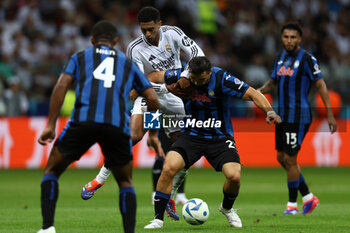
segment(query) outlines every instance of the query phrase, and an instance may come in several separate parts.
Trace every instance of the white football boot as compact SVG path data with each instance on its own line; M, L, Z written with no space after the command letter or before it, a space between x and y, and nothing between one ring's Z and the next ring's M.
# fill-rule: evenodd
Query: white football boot
M55 227L53 226L50 227L46 229L42 229L37 232L38 233L56 233Z
M151 221L151 223L145 226L144 229L155 229L162 228L163 226L163 221L159 219L155 219Z
M236 210L232 209L232 208L228 210L228 209L223 208L222 203L221 204L219 208L219 211L224 214L227 218L231 227L241 228L242 227L242 223L240 218L239 217L236 212Z

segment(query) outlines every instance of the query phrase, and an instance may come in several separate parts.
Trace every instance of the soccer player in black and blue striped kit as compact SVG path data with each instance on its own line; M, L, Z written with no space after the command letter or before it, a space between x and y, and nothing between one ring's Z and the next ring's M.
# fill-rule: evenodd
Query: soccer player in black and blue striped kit
M130 133L130 118L126 103L133 88L140 94L146 98L149 110L154 111L159 108L158 98L149 81L133 62L120 51L113 49L118 40L116 27L108 21L101 21L93 26L91 41L93 46L72 55L52 92L47 126L39 137L38 142L44 146L55 138L56 121L65 96L66 92L73 82L77 82L76 93L76 100L70 120L55 142L44 170L44 174L41 184L41 205L43 220L43 227L37 233L55 233L54 220L55 209L58 196L58 178L72 162L77 160L95 143L99 143L105 158L105 162L110 167L119 187L119 205L123 221L124 232L134 232L136 213L136 196L132 181L132 157ZM149 131L154 143L160 146L156 131Z
M291 22L284 25L281 30L281 38L284 50L276 56L273 69L270 80L265 83L259 90L263 93L271 92L277 85L278 113L282 119L282 123L276 126L275 136L277 155L277 160L287 172L287 182L289 193L289 200L284 214L293 215L298 213L297 204L298 189L303 197L303 214L309 214L319 204L319 200L310 192L297 162L297 155L311 122L311 110L308 95L312 84L316 86L327 109L329 126L331 133L335 132L337 128L337 124L332 112L328 93L326 85L322 77L320 68L315 57L299 46L302 39L302 29L297 23Z
M252 101L267 114L266 122L280 123L281 119L273 110L269 103L263 95L240 80L218 67L212 67L210 61L205 57L194 57L189 62L189 79L193 88L190 95L186 96L182 96L185 104L186 116L183 121L183 127L180 135L172 146L167 154L161 175L158 181L154 202L155 202L155 218L144 228L149 229L162 228L165 208L170 196L173 179L175 175L179 170L184 168L188 169L204 155L208 161L216 171L222 171L226 178L223 187L223 200L219 209L228 219L230 226L235 227L242 227L242 223L236 212L232 207L239 192L241 168L239 155L236 148L230 113L230 98L234 97ZM175 94L179 93L180 80L185 78L182 77L178 82L175 77L170 80L166 80L168 90ZM171 85L170 82L177 82Z

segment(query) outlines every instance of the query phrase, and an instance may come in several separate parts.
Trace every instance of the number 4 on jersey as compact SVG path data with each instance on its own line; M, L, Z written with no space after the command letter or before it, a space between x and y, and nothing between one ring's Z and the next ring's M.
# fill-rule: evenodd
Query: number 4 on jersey
M108 57L103 60L103 61L93 72L93 74L94 78L100 80L104 81L104 87L107 88L111 88L112 86L112 82L115 81L115 75L113 74L114 62L114 58L112 57Z

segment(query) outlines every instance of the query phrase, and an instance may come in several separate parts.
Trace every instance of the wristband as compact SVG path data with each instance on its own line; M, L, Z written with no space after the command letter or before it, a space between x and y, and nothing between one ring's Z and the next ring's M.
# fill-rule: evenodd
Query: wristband
M275 111L271 110L272 111L269 111L265 114L268 116L273 115L271 114L276 114Z

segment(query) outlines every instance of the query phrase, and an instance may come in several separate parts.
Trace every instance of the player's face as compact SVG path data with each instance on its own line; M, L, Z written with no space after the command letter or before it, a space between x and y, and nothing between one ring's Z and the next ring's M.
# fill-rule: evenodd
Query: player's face
M194 74L190 73L190 79L193 84L197 86L201 86L206 84L210 81L210 77L212 73L212 71L211 70L208 74L208 72L204 71L203 73L198 75L199 74Z
M160 21L156 23L153 21L149 21L151 22L141 22L140 24L140 28L143 34L149 43L153 45L158 45L159 37L159 29L161 25L161 21Z
M298 31L296 30L289 29L285 29L282 34L281 37L281 38L283 45L287 52L294 52L298 50L299 49L299 45L301 41L301 37Z

